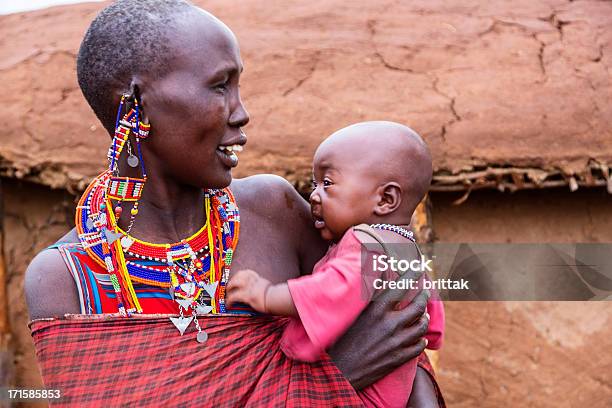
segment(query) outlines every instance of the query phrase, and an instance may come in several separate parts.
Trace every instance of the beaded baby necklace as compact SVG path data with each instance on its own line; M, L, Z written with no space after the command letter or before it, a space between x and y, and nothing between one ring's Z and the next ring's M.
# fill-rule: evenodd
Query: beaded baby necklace
M391 231L404 237L414 242L416 242L413 236L413 232L399 226L390 224L371 224L370 227L375 228L383 230Z

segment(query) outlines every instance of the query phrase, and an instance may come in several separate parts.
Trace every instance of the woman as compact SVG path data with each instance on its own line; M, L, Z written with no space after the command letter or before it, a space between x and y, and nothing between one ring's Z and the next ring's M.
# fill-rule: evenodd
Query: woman
M239 81L242 65L237 42L232 32L215 17L181 0L151 1L127 0L114 3L101 12L89 29L79 51L78 66L79 83L88 102L109 133L115 136L108 179L100 179L87 190L108 189L110 179L124 180L132 188L139 182L142 194L127 199L116 191L106 190L112 210L103 206L96 210L109 217L92 217L89 198L78 207L83 216L79 231L72 231L59 241L64 247L88 249L87 236L106 242L91 242L91 248L104 247L98 255L108 268L95 275L116 276L108 296L98 295L98 300L87 303L92 310L86 310L84 281L75 281L74 259L52 248L41 252L28 267L25 286L31 319L82 313L181 313L173 322L182 335L194 317L198 333L205 332L199 324L215 324L196 317L200 312L224 312L222 288L227 278L222 271L253 268L273 282L280 282L310 272L314 264L324 253L325 247L312 225L309 206L283 178L264 175L232 180L231 171L239 162L236 154L247 141L242 129L250 120L239 96ZM337 366L356 389L367 385L423 351L427 317L423 315L428 294L421 292L403 312L391 310L403 293L397 292L384 293L384 301L372 304L330 353ZM129 282L144 266L128 276L120 274L129 265L138 265L137 259L120 260L135 241L154 244L183 243L204 225L210 227L229 207L216 213L203 189L222 189L228 186L231 192L219 198L239 207L240 217L219 225L219 242L209 233L209 245L191 253L191 261L183 268L181 264L188 256L173 257L169 249L163 262L172 276L161 287L170 287L156 292L155 285ZM424 400L435 403L434 384L428 381L422 392ZM121 123L128 131L133 123L132 136L121 140ZM117 143L124 144L129 153L121 155ZM96 257L95 251L85 251L85 257ZM208 266L203 266L207 250L210 254ZM100 285L97 277L85 285ZM97 267L86 259L84 266ZM40 359L43 352L37 343ZM197 339L206 341L205 334Z

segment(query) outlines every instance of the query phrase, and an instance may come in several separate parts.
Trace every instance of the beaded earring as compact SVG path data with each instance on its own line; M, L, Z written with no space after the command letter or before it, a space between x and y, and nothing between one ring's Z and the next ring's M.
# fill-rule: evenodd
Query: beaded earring
M138 204L147 178L140 141L149 136L150 124L145 124L140 121L140 110L137 98L133 96L133 108L124 113L129 95L122 95L116 118L115 133L112 144L109 150L109 170L111 174L107 188L107 199L118 201L113 211L117 220L122 216L122 205L123 201L134 202L130 213L131 217L127 229L128 234L131 230L138 212ZM142 177L136 178L119 176L118 161L126 142L128 154L127 162L129 166L135 168L140 165ZM129 137L131 132L134 136L137 156L132 152L132 146Z
M148 137L150 130L150 124L146 124L141 121L140 120L139 125L138 134L141 139L144 139Z

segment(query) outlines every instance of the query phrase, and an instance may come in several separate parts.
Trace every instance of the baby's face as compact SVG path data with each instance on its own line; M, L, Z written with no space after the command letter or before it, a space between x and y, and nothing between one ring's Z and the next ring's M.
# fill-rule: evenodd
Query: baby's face
M369 223L377 202L376 193L377 184L370 175L374 169L364 170L365 165L349 146L329 143L320 146L315 155L313 166L313 190L310 196L311 209L315 226L325 240L335 241L339 240L349 227L362 223Z

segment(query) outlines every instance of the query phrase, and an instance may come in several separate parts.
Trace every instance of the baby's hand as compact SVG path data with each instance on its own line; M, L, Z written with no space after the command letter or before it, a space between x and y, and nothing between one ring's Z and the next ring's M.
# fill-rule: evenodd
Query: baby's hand
M241 302L248 304L255 310L262 313L266 313L266 303L265 301L266 291L271 284L269 280L262 278L257 272L247 269L241 270L232 275L227 286L227 290L226 303L230 308L234 303Z

